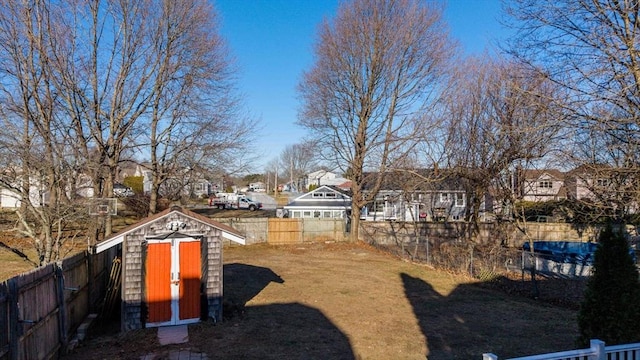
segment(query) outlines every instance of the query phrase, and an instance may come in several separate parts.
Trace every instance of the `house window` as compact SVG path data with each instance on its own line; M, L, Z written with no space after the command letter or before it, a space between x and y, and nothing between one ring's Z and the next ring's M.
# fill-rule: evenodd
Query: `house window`
M548 180L542 180L544 181L539 181L538 186L539 188L543 188L550 189L552 188L552 182Z
M195 187L195 191L196 191L200 192L204 190L204 184L200 183L197 183Z
M336 197L336 193L325 193L325 197L328 198L334 198Z
M319 211L314 211L314 216L312 217L316 218L320 218L321 212Z
M311 216L311 211L303 211L303 216L301 217L306 218L310 218Z
M455 196L455 206L458 207L464 207L465 205L465 201L464 194L460 193L456 193Z
M609 179L597 179L596 183L598 187L607 187L609 183L608 180Z
M440 202L443 203L450 202L451 200L451 194L447 193L440 193Z
M324 197L324 193L318 192L314 193L312 195L313 198L322 198Z
M331 218L332 216L332 212L330 211L324 211L323 214L323 218Z

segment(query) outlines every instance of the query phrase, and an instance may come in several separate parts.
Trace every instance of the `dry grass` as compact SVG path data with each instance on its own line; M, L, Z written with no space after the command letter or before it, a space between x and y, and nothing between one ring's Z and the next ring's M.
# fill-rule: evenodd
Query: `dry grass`
M357 359L478 359L483 352L494 352L501 358L572 349L577 335L576 312L481 287L473 280L402 261L362 244L306 244L301 246L273 247L262 245L224 248L226 320L218 326L207 322L189 326L189 344L160 347L155 338L155 328L122 334L101 335L98 331L67 359L104 358L138 359L146 354L185 348L208 354L210 359Z
M2 264L0 267L0 282L20 274L34 269L34 265L27 261L22 258L9 250L2 248L0 251L0 264ZM26 254L35 259L35 251L31 251Z

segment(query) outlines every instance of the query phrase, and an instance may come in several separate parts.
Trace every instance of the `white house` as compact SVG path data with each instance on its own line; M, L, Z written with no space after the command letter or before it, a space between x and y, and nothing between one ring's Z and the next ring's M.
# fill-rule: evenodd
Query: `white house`
M307 174L305 178L305 188L309 188L310 185L314 185L318 186L327 185L328 181L336 178L336 174L328 171L323 170L320 170Z
M413 222L422 221L463 221L467 210L467 195L464 184L464 179L454 175L446 175L441 172L437 177L431 169L420 170L421 175L425 178L431 178L431 181L425 181L419 178L415 178L411 173L389 173L384 177L381 190L377 192L375 199L361 209L360 219L370 221L386 221L384 220ZM363 187L364 192L369 192L371 183L365 183Z
M304 194L296 198L283 208L288 212L290 218L346 218L350 212L351 208L351 197L344 191L338 188L326 185L324 185L312 191Z
M310 185L320 186L324 185L340 187L342 189L349 188L345 184L350 183L350 180L338 176L334 173L324 170L320 170L307 174L304 179L305 183L304 186L308 189Z
M19 208L22 203L22 194L17 190L13 190L19 188L21 181L21 177L14 179L14 183L9 187L4 187L0 188L0 208ZM32 205L36 207L39 207L45 204L48 200L49 194L35 177L31 177L29 191L29 199Z
M265 192L266 190L266 186L264 182L259 182L253 182L249 184L249 190L255 192Z

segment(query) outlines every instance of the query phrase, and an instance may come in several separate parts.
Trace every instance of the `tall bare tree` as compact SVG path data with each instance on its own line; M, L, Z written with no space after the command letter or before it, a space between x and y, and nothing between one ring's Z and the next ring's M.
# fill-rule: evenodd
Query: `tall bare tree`
M361 207L375 198L381 184L384 173L393 167L395 159L400 159L415 146L417 132L427 126L425 113L433 100L437 81L445 68L454 48L448 37L447 28L442 19L442 9L433 3L414 0L355 0L341 4L335 19L321 24L315 51L315 64L304 76L299 86L302 102L299 123L310 130L317 143L316 149L329 161L345 171L349 168L352 182L352 239L358 240ZM362 187L365 182L373 183L370 192L364 193ZM365 170L377 178L372 182L365 180Z
M78 211L72 202L74 194L68 190L75 185L73 181L78 179L72 171L72 164L76 159L68 152L74 140L66 130L67 123L59 107L60 95L56 87L58 75L55 65L54 47L57 41L57 34L66 31L66 24L56 24L54 19L63 12L62 8L36 1L31 3L0 2L0 61L3 65L0 71L0 103L3 110L2 126L5 132L0 139L7 152L7 161L0 176L0 187L6 190L20 202L18 232L32 240L37 257L33 262L38 265L59 259L63 254L62 243L71 234L67 228L76 218Z
M132 139L133 131L142 118L148 113L150 101L154 92L153 81L159 67L158 58L152 50L156 29L148 18L159 5L157 1L140 1L124 2L113 0L93 0L85 2L63 1L57 3L66 10L55 21L68 25L67 33L56 33L56 46L52 48L59 80L56 85L62 99L61 104L72 122L69 130L77 140L77 152L85 161L81 170L91 176L94 186L94 196L100 198L113 197L113 186L116 180L123 153L137 145ZM96 240L111 233L111 218L107 216L97 229L95 236Z
M239 103L233 87L234 70L225 43L218 33L217 17L212 7L207 2L175 2L167 1L147 18L158 31L154 34L153 51L157 58L158 68L155 74L147 124L150 130L149 137L152 177L149 214L155 213L160 187L170 179L181 177L185 171L194 172L194 176L204 176L224 164L233 163L236 171L242 166L239 155L250 148L252 123L239 110Z
M477 232L479 209L486 196L491 192L494 196L500 194L507 195L495 200L511 203L513 199L509 194L511 187L508 181L500 183L500 179L509 179L508 173L518 164L529 163L542 158L553 150L560 133L563 109L555 104L563 97L557 86L543 76L516 63L497 59L470 58L459 67L448 90L445 117L449 122L447 149L450 166L457 175L465 179L468 185L466 202L468 211L466 218L470 225L468 234L471 239ZM499 184L505 185L501 190Z
M616 191L625 192L629 181L637 181L640 168L635 160L640 156L640 66L638 62L640 58L640 8L636 1L593 0L589 1L549 0L537 1L520 0L507 3L507 11L512 17L512 24L517 31L508 47L509 52L521 61L530 65L532 69L540 69L552 81L563 87L571 95L567 110L571 112L573 122L567 125L573 128L572 142L567 142L565 158L576 165L591 164L592 180L599 178L615 180L618 175L611 176L610 170L600 173L595 169L607 169L606 165L624 173L630 180L619 182L623 188L602 187L598 190L609 192ZM635 201L640 200L636 191Z
M3 171L0 186L17 194L21 201L22 232L33 238L38 249L42 248L41 262L54 261L66 225L72 222L72 217L84 214L83 224L93 223L90 240L98 240L111 233L111 217L91 222L78 194L100 198L113 197L113 189L124 155L148 149L150 137L167 150L157 170L163 176L172 165L198 171L243 154L239 145L249 126L240 114L237 99L233 94L233 68L228 65L225 49L218 35L214 13L207 1L179 3L161 0L121 1L117 0L49 1L30 0L21 2L0 1L0 103L3 125L15 132L0 135L0 140L14 155ZM155 134L151 135L151 124L159 125Z

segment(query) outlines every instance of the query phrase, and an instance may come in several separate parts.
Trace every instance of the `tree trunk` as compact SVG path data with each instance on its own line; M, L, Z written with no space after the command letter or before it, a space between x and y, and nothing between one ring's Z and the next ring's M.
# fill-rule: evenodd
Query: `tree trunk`
M351 233L350 238L352 242L357 242L359 239L360 221L360 217L361 209L357 206L352 206L351 214L350 235Z

